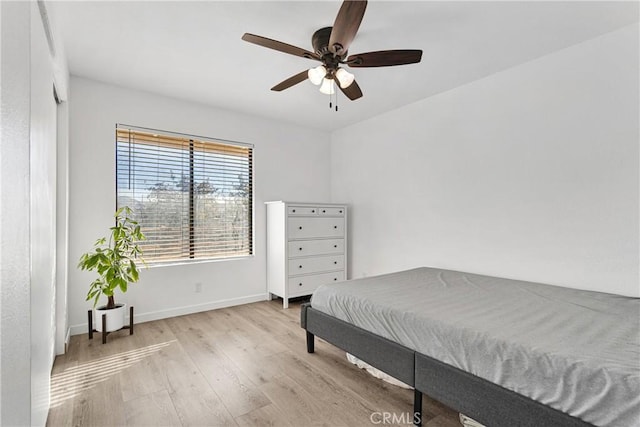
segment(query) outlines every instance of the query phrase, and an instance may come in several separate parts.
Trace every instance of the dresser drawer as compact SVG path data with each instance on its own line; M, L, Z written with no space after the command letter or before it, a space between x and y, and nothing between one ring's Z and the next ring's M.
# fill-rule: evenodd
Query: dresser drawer
M316 238L325 237L344 237L344 218L324 218L320 217L314 218L294 218L289 218L287 225L288 239L295 239Z
M289 292L290 296L310 295L318 287L324 284L332 283L344 280L344 271L338 271L334 272L291 278L288 279Z
M292 216L301 215L317 215L318 213L318 207L312 206L314 207L304 206L289 206L287 210L288 215Z
M335 256L328 256L304 258L292 259L288 260L288 274L289 276L313 273L344 269L344 255L339 255Z
M328 254L337 254L344 253L344 239L324 239L322 240L308 240L290 241L288 244L288 253L290 258L304 256Z
M319 206L318 211L319 215L330 216L344 216L345 211L345 207L325 207Z

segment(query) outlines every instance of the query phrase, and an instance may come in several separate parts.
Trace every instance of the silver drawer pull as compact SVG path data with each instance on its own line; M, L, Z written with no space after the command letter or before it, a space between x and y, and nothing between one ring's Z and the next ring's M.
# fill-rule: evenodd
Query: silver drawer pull
M299 250L302 251L303 249L304 248L300 247Z
M299 265L299 268L303 268L303 266L301 265Z
M337 278L334 278L334 281L337 281Z
M334 226L334 229L337 229L337 226Z
M304 228L301 226L299 226L299 230L302 230Z
M296 211L297 210L293 209L292 212L295 213Z
M321 212L326 213L326 210L322 209L324 210Z
M310 211L313 213L315 213L315 210Z
M335 245L334 244L334 248L337 248L339 246Z
M302 286L304 284L300 283L299 282L299 286Z
M339 213L343 213L342 209L341 211L340 209Z

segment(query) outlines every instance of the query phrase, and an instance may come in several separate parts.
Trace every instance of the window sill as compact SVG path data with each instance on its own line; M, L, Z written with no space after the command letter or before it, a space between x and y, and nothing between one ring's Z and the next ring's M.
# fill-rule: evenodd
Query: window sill
M250 255L234 257L222 258L201 259L187 260L165 261L166 262L148 263L146 268L152 269L166 267L183 266L201 264L216 263L232 261L238 261L250 259L255 258L255 254Z

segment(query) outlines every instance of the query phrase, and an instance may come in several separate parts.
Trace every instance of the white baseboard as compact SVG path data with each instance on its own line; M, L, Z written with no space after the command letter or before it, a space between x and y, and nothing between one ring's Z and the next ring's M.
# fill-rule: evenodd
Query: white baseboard
M217 309L252 303L262 301L268 300L268 294L258 294L249 296L218 301L163 310L144 313L135 313L135 324L195 313ZM87 333L88 327L87 323L69 326L70 335L78 335Z

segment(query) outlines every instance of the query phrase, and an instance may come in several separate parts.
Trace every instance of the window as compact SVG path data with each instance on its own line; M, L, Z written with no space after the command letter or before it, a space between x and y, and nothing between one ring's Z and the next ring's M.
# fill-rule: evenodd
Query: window
M116 179L117 207L128 206L134 211L134 215L147 239L141 244L145 260L150 263L164 263L189 260L230 258L251 255L253 251L252 220L253 203L252 198L253 175L252 146L218 141L205 138L118 125L116 131Z

